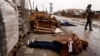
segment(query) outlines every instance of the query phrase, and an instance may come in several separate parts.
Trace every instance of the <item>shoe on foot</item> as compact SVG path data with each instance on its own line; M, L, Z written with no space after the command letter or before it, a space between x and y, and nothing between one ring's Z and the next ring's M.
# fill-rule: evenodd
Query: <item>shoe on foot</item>
M28 46L30 44L30 40L28 40L27 43Z

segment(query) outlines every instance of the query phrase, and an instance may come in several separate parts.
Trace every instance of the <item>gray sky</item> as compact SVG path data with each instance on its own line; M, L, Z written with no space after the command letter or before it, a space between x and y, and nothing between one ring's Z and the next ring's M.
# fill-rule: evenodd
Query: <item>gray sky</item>
M35 8L37 6L39 10L43 10L43 7L44 7L44 11L47 7L48 12L49 11L49 7L50 7L49 3L53 3L53 12L57 11L58 10L69 9L73 8L72 9L74 8L79 9L86 9L86 8L88 4L92 4L92 10L100 10L100 0L32 0L30 1L34 1ZM43 5L44 5L44 6L43 6Z

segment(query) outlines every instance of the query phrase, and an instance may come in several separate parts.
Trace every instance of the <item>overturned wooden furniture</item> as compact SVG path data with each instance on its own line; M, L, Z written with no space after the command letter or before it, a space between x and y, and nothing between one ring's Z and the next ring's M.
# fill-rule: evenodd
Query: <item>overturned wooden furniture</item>
M50 20L45 19L43 20L35 20L34 27L34 31L37 32L43 32L50 33L54 33L55 28L56 28L52 21Z
M31 15L30 22L31 28L30 26L31 30L32 30L36 32L41 32L50 33L54 33L55 28L59 28L60 26L60 21L58 21L55 17L51 17L51 15L44 13L42 13L38 14L40 13L36 14L35 13Z

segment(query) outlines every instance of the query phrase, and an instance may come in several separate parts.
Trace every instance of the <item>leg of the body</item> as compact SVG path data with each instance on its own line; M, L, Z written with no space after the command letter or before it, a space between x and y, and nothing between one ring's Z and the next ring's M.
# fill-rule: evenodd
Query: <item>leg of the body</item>
M61 47L60 46L55 44L56 43L44 41L35 41L31 43L27 46L33 48L39 48L48 49L58 52L60 52Z
M87 19L87 21L85 26L85 30L87 30L87 27L89 23Z
M92 30L92 23L90 19L89 24L89 30L93 31Z

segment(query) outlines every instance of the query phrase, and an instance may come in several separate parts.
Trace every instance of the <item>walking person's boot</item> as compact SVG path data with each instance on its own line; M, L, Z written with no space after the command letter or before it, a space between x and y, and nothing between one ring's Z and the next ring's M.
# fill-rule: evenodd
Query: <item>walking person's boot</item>
M90 22L89 27L90 29L88 30L93 31L91 24Z
M93 29L90 29L90 31L93 31Z
M86 30L87 30L87 28L83 29Z

